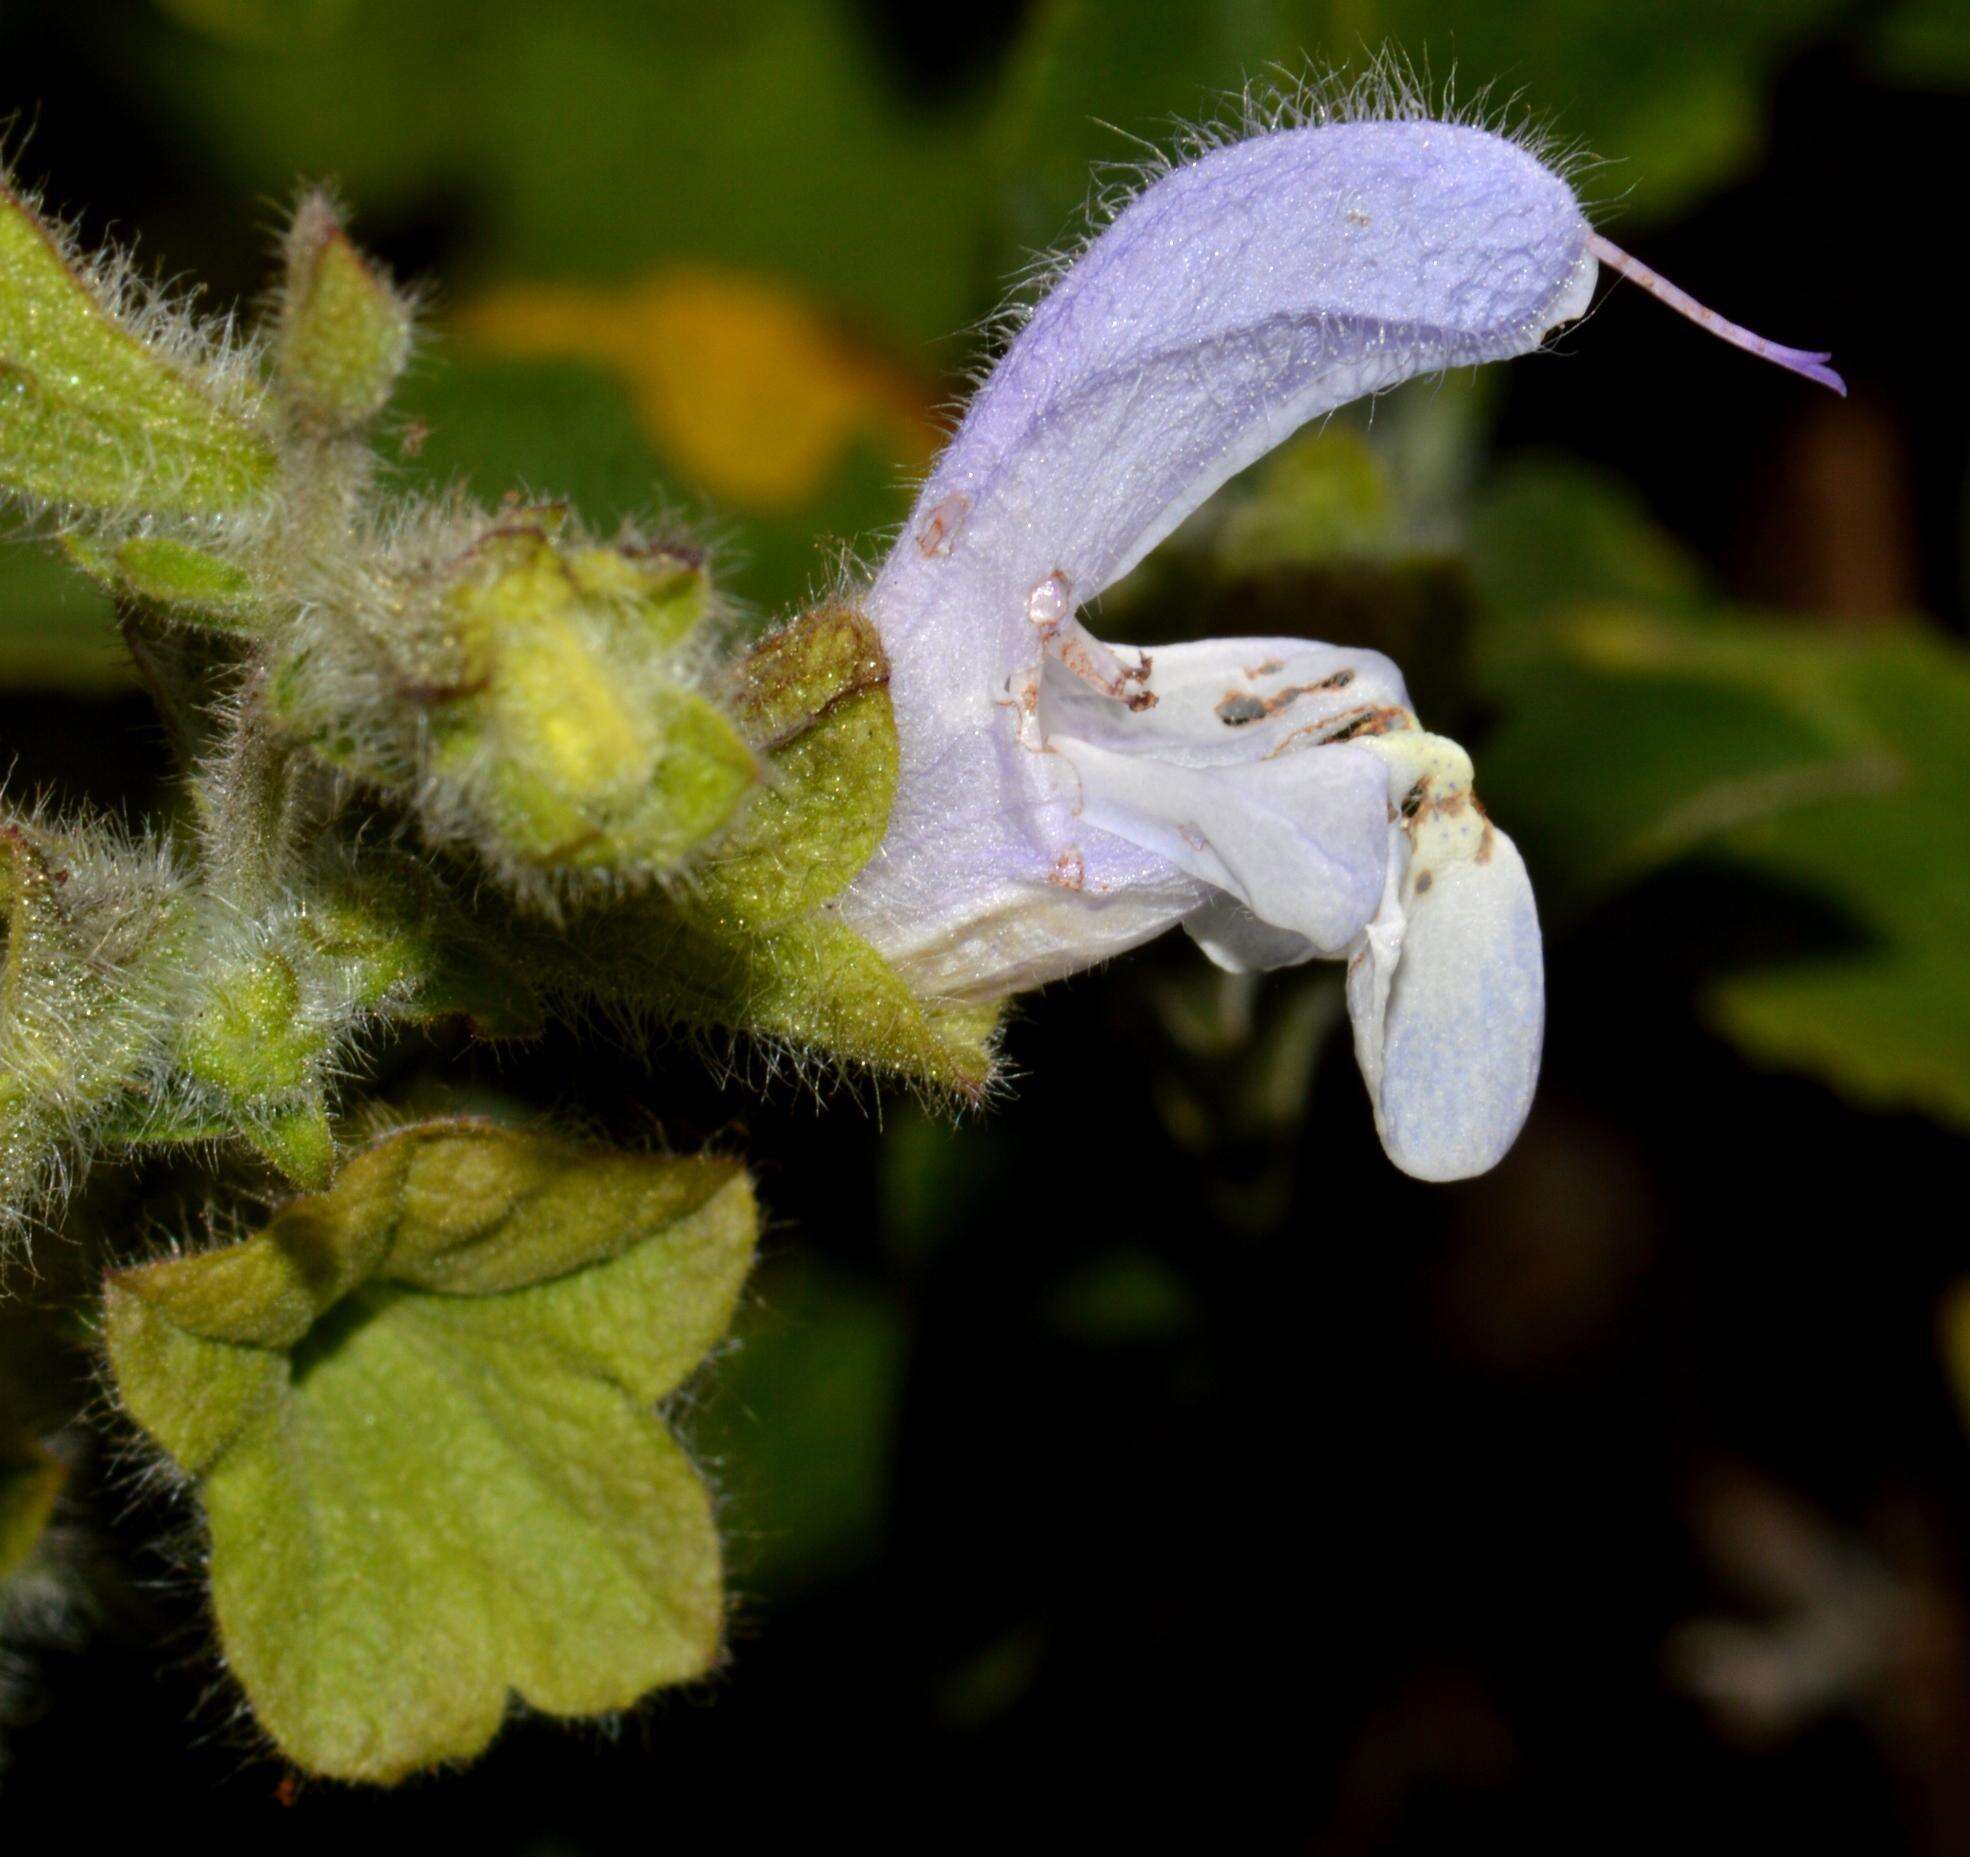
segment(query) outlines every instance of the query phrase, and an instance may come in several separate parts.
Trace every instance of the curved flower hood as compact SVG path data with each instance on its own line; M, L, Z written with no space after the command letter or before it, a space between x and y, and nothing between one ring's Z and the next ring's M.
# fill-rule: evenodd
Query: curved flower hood
M1344 958L1358 1054L1389 1155L1410 1173L1443 1180L1483 1171L1508 1148L1531 1103L1544 1022L1538 917L1520 856L1478 807L1463 751L1419 729L1398 671L1382 656L1294 639L1218 640L1143 653L1097 641L1075 617L1231 477L1316 416L1419 375L1525 353L1586 309L1605 247L1560 177L1515 143L1472 127L1413 120L1342 123L1276 132L1217 149L1160 177L1106 226L1040 303L974 398L866 600L889 656L902 771L886 842L839 903L842 914L922 992L957 1001L987 1001L1088 966L1182 921L1214 961L1240 969Z

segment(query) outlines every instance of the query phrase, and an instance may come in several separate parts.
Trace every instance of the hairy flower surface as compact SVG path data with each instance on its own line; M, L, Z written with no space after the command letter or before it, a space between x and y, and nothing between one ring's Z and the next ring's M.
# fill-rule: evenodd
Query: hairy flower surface
M902 765L884 845L840 902L840 912L924 993L986 1002L1090 965L1182 922L1215 961L1238 970L1344 958L1358 1055L1388 1154L1420 1178L1462 1178L1495 1164L1524 1122L1538 1071L1544 1004L1539 924L1523 862L1476 802L1464 751L1420 730L1398 671L1381 655L1286 638L1208 641L1145 653L1096 640L1076 617L1219 487L1314 417L1422 374L1524 354L1586 308L1603 259L1656 282L1593 234L1567 182L1521 145L1470 125L1386 119L1281 130L1215 149L1159 178L1117 215L1040 302L972 402L867 599L889 657ZM1802 370L1817 362L1711 320L1720 333Z

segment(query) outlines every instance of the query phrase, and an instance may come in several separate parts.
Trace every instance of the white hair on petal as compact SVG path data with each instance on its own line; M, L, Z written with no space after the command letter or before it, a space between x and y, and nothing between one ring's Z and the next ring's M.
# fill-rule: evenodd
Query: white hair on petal
M1297 71L1280 66L1217 99L1217 109L1196 119L1172 118L1163 140L1115 130L1144 152L1096 165L1077 233L1059 247L1035 253L1014 275L1004 301L970 328L986 346L986 355L966 372L970 389L981 385L1001 351L1023 328L1039 304L1108 228L1147 188L1177 169L1237 143L1272 134L1350 123L1432 121L1483 130L1519 147L1571 186L1604 163L1581 144L1562 137L1547 122L1522 107L1523 91L1499 98L1490 82L1460 100L1453 71L1439 84L1402 53L1384 48L1356 72L1310 64Z

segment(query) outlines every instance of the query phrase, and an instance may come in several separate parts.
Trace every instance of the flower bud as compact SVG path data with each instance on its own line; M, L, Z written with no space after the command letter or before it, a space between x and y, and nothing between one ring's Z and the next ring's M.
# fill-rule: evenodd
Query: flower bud
M411 305L348 239L328 198L316 193L302 201L286 239L286 273L275 352L276 375L281 394L297 424L305 431L324 436L354 431L383 409L409 357L412 334Z
M172 868L151 850L117 841L106 832L62 832L34 822L0 817L0 1231L22 1222L70 1177L121 1099L152 1071L163 1013L164 973L183 925L184 899Z
M393 572L356 590L273 679L273 703L326 757L415 804L431 837L472 845L511 886L540 901L591 880L633 886L673 873L725 827L758 779L757 759L733 722L697 688L695 633L710 604L703 568L686 556L626 543L607 547L561 531L554 511L530 511L442 534L427 553L406 545Z

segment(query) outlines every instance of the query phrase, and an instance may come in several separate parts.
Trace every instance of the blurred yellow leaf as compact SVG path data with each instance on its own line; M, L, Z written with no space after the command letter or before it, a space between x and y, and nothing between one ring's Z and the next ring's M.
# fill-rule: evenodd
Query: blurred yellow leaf
M858 439L913 470L926 464L939 438L919 384L851 339L793 293L773 282L711 265L665 266L628 285L515 284L497 289L468 306L458 320L459 333L486 352L507 357L588 360L624 378L645 432L678 469L723 505L772 512L796 509L818 495Z

